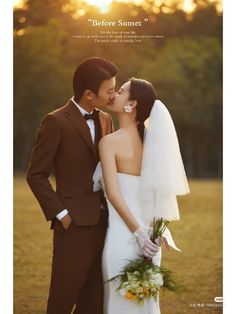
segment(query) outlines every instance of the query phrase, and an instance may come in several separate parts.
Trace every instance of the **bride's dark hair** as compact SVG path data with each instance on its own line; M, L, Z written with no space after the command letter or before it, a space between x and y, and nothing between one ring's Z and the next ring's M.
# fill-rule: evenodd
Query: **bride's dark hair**
M137 102L136 110L137 112L136 118L138 130L141 140L143 141L145 127L144 126L144 122L149 116L152 109L154 103L157 98L157 94L155 89L151 83L143 79L131 78L130 81L130 95L129 100L136 100Z

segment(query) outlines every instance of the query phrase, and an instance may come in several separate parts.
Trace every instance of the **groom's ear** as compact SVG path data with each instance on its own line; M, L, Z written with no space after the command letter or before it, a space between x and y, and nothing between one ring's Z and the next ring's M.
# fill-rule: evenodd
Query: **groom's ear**
M90 100L92 100L94 96L94 93L90 90L86 90L85 89L84 94L85 99Z

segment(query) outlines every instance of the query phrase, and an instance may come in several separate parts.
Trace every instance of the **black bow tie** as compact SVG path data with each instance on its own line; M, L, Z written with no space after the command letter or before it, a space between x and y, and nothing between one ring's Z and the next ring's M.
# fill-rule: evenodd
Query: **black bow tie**
M96 110L94 110L92 114L85 114L84 116L85 120L93 119L95 122L98 118L98 111Z

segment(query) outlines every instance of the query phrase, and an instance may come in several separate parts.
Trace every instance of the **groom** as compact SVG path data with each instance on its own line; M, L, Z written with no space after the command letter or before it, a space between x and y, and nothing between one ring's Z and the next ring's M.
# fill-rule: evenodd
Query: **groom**
M73 314L103 314L103 284L101 266L101 257L107 225L107 207L101 192L93 192L93 184L92 177L99 159L97 148L98 142L101 137L114 131L111 117L106 113L97 109L110 104L114 95L115 79L118 69L110 60L94 57L85 60L80 63L74 74L73 81L74 95L66 105L46 115L42 120L32 152L27 174L27 180L44 213L46 219L51 221L51 229L53 229L53 254L51 280L47 310L47 314L70 314L74 306ZM53 168L56 180L56 192L52 187L48 179Z

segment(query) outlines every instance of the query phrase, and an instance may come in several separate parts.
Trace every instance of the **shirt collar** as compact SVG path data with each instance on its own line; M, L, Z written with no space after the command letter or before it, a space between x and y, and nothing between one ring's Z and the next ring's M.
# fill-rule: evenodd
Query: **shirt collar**
M82 108L79 104L80 103L77 103L74 99L74 95L71 99L71 100L76 106L80 111L83 116L86 114L92 114L93 112L94 111L90 112L89 112Z

